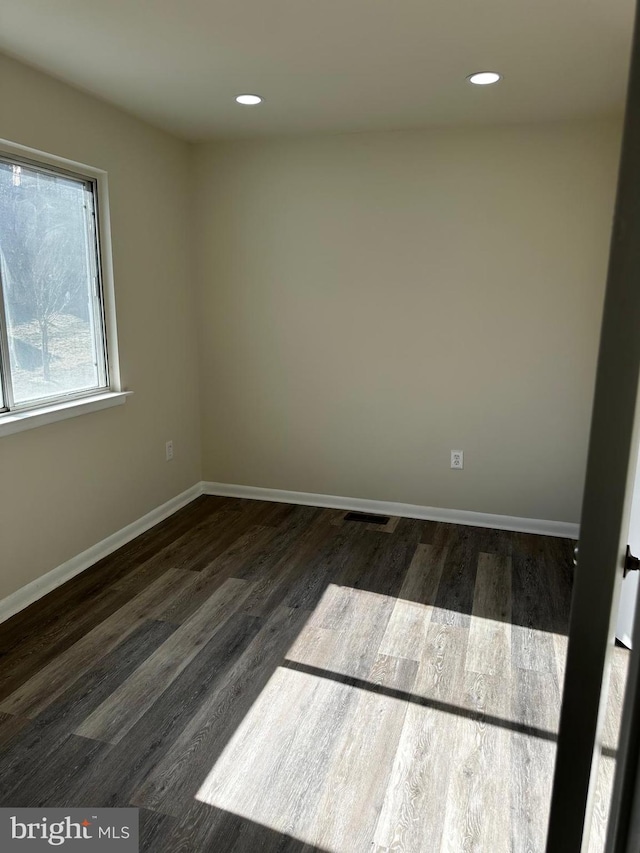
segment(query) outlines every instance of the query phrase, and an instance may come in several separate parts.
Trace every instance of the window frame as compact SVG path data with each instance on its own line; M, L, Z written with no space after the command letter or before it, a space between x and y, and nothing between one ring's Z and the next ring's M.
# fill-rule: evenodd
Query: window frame
M2 404L0 408L0 436L89 411L93 411L123 402L127 392L123 392L120 377L115 309L107 172L103 170L0 139L0 159L5 162L80 181L90 190L93 200L93 211L86 213L93 217L92 242L95 242L95 253L91 251L92 274L96 276L93 297L96 324L101 324L93 340L101 345L105 367L99 366L100 386L69 393L53 395L22 403L16 403L8 389L7 377L11 370L8 347L8 330L3 299L0 292L0 318L4 331L0 336L0 381L2 385Z

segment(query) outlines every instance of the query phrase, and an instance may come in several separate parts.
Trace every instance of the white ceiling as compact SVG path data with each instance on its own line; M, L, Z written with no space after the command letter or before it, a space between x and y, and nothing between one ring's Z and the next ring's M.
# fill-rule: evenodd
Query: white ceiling
M106 99L162 127L191 139L316 131L351 131L459 123L546 120L620 112L623 105L634 5L633 0L2 0L0 11L0 50ZM479 70L499 70L505 79L494 87L473 87L464 80L467 74ZM255 91L268 99L262 106L249 108L235 105L234 94Z

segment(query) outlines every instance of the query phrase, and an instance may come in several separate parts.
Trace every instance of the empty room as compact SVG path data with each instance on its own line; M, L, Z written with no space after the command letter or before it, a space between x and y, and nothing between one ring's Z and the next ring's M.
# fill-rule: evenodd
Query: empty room
M634 623L640 549L639 398L640 372L640 56L633 0L523 2L203 0L2 0L0 24L0 849L194 853L631 853L640 849L640 621Z

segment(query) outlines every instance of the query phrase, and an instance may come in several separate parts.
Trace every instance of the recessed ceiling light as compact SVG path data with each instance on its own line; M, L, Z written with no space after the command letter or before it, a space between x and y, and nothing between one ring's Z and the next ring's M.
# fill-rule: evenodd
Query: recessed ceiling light
M257 105L263 102L264 99L260 96L255 94L239 94L235 99L239 104L248 105Z
M499 73L493 72L480 72L469 75L467 78L472 84L479 85L488 85L496 83L502 79L502 77Z

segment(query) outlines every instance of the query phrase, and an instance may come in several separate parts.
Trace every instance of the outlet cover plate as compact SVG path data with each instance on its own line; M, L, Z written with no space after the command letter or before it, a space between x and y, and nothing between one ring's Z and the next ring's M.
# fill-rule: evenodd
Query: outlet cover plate
M462 450L451 450L451 469L456 469L458 470L463 469L464 454Z

